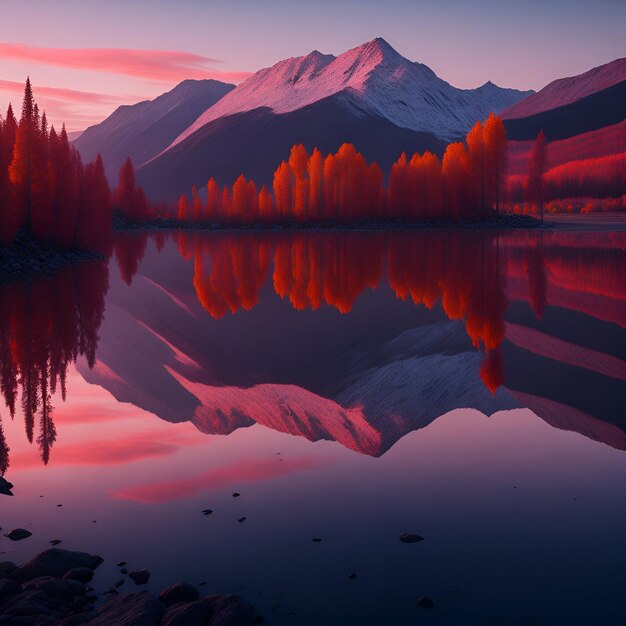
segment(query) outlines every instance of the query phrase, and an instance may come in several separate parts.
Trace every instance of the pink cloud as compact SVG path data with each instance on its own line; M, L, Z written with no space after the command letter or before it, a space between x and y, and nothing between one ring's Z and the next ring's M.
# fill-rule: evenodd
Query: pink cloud
M320 458L302 458L281 462L278 457L271 459L245 459L229 466L214 468L202 474L179 480L167 481L123 489L112 494L116 498L146 503L159 503L184 498L205 491L218 489L233 484L256 482L270 479L316 468L325 464L328 460Z
M66 88L51 87L35 85L34 90L37 100L44 100L53 99L61 102L86 103L100 105L117 105L127 103L135 103L145 98L138 96L113 95L75 90ZM14 93L20 96L19 102L24 91L24 83L0 79L0 90L9 93Z
M133 104L146 98L136 95L113 95L56 87L34 85L34 94L40 109L46 111L49 121L59 128L63 122L70 129L82 129L92 124L98 123L116 107L125 104ZM19 116L24 86L21 82L0 79L0 96L6 96L6 102L12 101L15 114ZM2 102L2 114L7 106Z
M139 78L164 82L177 82L188 78L195 79L212 78L235 82L239 82L250 75L245 72L232 72L216 70L208 66L221 61L207 57L187 52L163 50L147 50L112 48L48 48L23 44L9 43L0 43L0 57L25 62L125 75Z

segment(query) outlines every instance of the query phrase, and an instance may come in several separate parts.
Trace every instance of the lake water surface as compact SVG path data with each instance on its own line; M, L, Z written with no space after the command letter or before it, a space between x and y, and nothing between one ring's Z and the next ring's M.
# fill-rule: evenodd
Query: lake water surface
M234 591L256 606L269 624L319 625L498 624L625 624L626 612L626 233L610 231L479 232L431 231L397 233L346 232L119 235L111 261L70 266L52 278L0 286L0 351L1 415L0 469L14 485L14 497L0 496L0 527L27 527L34 535L18 544L0 537L0 559L21 562L62 539L62 546L104 556L93 585L101 592L120 578L116 561L152 571L148 588L155 591L182 579L216 592ZM420 534L425 540L409 545L398 540L401 532ZM415 602L422 595L432 599L436 607L425 611ZM123 592L136 588L126 579Z

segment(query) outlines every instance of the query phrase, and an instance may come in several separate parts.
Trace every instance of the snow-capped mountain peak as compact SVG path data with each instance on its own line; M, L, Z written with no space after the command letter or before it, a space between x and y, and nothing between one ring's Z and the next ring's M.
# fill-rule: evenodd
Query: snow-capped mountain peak
M483 119L492 111L498 111L524 97L528 93L502 89L490 83L473 90L460 90L441 79L427 66L407 59L401 55L383 38L375 38L336 57L315 51L304 56L287 59L255 73L204 113L173 142L172 146L182 141L206 124L221 117L262 107L269 108L278 114L291 112L334 95L351 108L357 116L361 112L382 116L399 127L433 133L442 139L451 140L466 132L477 119Z

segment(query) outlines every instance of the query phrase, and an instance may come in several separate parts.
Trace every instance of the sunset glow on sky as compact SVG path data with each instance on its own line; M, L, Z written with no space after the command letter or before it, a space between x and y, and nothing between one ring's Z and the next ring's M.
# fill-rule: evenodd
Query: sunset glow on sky
M585 3L574 1L507 3L485 0L469 3L454 0L443 2L346 0L339 3L326 0L308 2L273 0L257 2L251 0L221 1L181 0L175 4L164 0L111 1L106 4L89 0L60 0L56 2L30 1L3 3L0 25L0 110L3 114L9 101L19 108L25 75L30 74L37 98L57 126L64 120L71 131L99 122L119 105L155 97L186 78L211 78L237 84L252 72L288 57L304 55L315 49L335 55L380 35L406 57L426 64L451 84L465 88L476 87L490 80L502 86L537 90L558 77L573 75L625 55L622 28L626 18L626 4L612 0Z

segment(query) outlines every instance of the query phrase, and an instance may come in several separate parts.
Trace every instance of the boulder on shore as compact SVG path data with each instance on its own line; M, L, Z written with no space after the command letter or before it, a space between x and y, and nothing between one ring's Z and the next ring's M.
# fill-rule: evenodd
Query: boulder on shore
M102 557L82 552L65 550L58 548L51 548L36 556L30 561L18 567L11 575L13 579L19 582L23 582L37 577L48 576L61 578L68 572L73 569L85 567L91 570L96 569L103 561Z

